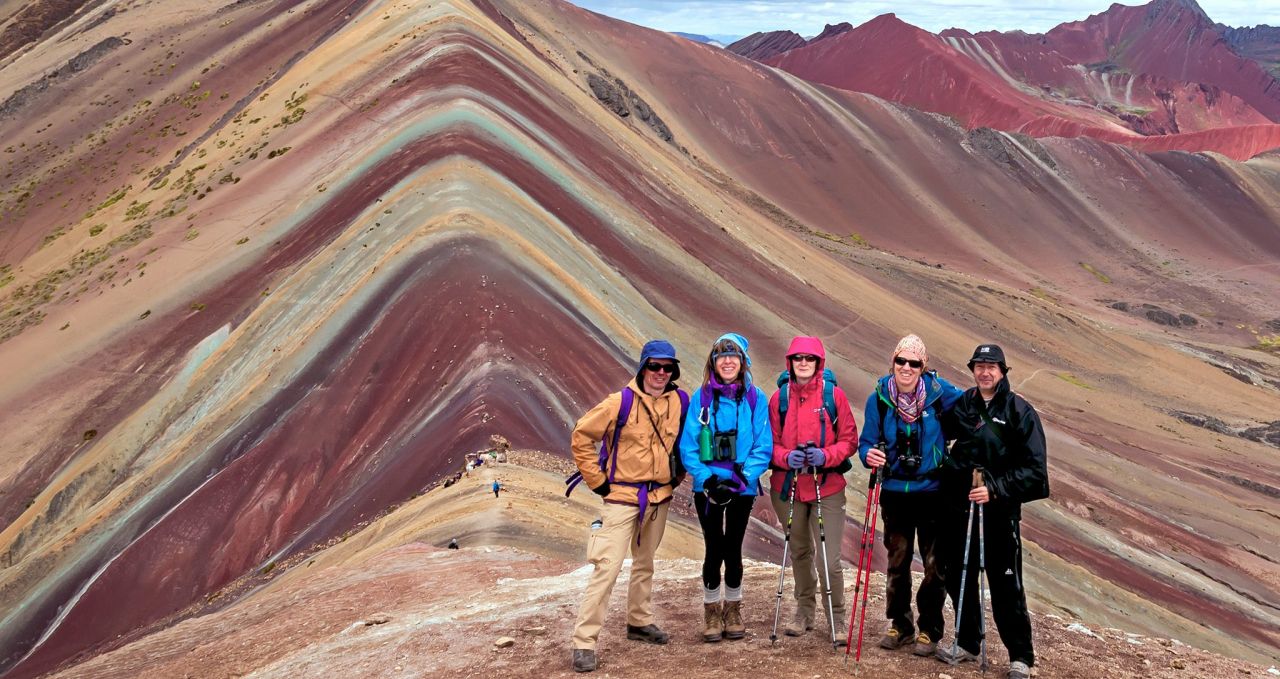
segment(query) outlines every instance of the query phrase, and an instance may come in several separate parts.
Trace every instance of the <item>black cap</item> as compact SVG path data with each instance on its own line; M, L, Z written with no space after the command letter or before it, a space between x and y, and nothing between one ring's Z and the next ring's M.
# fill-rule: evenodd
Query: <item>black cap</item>
M999 365L1003 373L1008 373L1009 369L1005 362L1005 356L1003 350L999 345L991 344L982 344L975 348L974 352L968 364L968 368L972 371L975 363L994 363Z

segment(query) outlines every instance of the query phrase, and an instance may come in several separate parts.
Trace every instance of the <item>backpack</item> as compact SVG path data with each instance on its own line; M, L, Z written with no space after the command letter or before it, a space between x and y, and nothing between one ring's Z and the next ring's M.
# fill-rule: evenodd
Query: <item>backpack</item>
M621 430L628 420L634 401L635 393L629 386L622 389L619 410L614 424L611 447L606 439L601 442L598 460L601 471L606 472L607 480L612 484L615 480L617 461L616 451L619 443ZM677 437L677 445L683 430L685 417L691 401L688 393L681 389L676 389L681 403L680 420L680 431ZM565 494L567 498L573 489L583 481L582 471L576 471L564 480L567 487ZM671 471L673 478L683 473L683 469L677 470L679 456L672 453ZM611 467L609 463L611 449L613 451Z

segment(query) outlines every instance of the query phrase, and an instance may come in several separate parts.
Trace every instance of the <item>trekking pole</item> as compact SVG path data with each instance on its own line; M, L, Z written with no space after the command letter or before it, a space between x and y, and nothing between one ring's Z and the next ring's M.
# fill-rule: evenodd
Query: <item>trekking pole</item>
M859 630L859 642L855 662L860 662L860 658L867 605L869 593L870 576L874 543L875 529L878 515L874 508L879 505L883 487L884 471L884 464L876 470L875 495L868 541L869 547L867 557L867 566L865 570L865 579L862 589L863 594L862 611L860 615Z
M985 630L985 555L984 532L984 504L978 504L979 563L978 579L979 593L980 639L980 661L979 668L985 674L988 666L987 662ZM982 485L981 469L975 470L974 487Z
M955 632L951 656L953 665L958 654L958 639L960 634L963 608L967 581L967 575L970 558L970 550L973 527L975 501L970 500L967 516L966 538L964 549L963 563L960 582L960 591L956 611ZM981 484L981 474L976 468L973 472L974 476L974 487Z
M827 616L829 624L829 630L833 651L838 652L834 613L832 606L832 595L829 565L825 543L825 531L822 513L822 505L821 484L816 466L810 467L815 489L817 512L817 521L819 530L822 559ZM837 557L837 566L839 566L839 561Z
M789 549L796 492L798 479L793 471L789 471L786 476L790 485L788 512L784 535L784 550L780 564L779 582L776 599L775 616L770 636L771 646L777 643L777 629L779 621L783 594L785 574L785 567Z
M854 624L857 617L864 567L863 563L868 546L868 531L873 503L873 496L877 479L877 474L874 469L869 476L867 491L866 504L859 545L859 550L855 580L855 590L853 596L853 604L846 641L846 649L844 662L845 666L853 649L852 641ZM874 544L874 537L870 543ZM859 637L859 646L862 641Z

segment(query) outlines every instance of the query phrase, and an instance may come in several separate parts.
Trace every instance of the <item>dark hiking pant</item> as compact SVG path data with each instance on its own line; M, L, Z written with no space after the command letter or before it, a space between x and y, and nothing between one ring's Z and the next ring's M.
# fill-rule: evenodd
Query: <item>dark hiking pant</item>
M738 495L725 505L717 505L708 501L704 492L693 495L704 537L705 553L702 574L704 587L711 590L719 589L721 582L721 565L724 571L724 583L731 588L741 587L743 573L742 546L755 497Z
M984 508L985 575L989 590L989 600L996 627L1012 661L1021 661L1030 666L1034 665L1031 624L1022 583L1022 557L1020 535L1020 518L989 502ZM957 639L960 646L975 654L979 652L980 645L978 585L979 569L979 536L975 504L973 532L964 592L963 617L959 622ZM952 510L946 515L945 540L947 588L954 605L960 594L968 506L963 510Z
M905 635L913 635L916 629L926 634L936 643L944 632L943 607L946 595L945 584L942 572L944 565L938 543L938 533L942 518L940 496L937 492L909 493L882 491L880 499L884 530L883 543L887 551L886 592L886 616L894 627ZM916 542L919 547L924 576L916 596L917 622L912 621L911 598L912 582L911 569Z

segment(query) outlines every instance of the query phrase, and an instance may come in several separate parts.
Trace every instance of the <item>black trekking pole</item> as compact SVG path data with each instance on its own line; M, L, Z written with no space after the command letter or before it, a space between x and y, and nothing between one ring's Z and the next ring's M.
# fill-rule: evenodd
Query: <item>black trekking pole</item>
M985 619L985 557L984 528L984 505L980 503L978 507L979 560L978 582L979 590L980 652L980 670L985 674L988 667L986 650ZM975 488L982 484L981 470L975 470Z
M846 641L846 650L844 662L846 666L849 656L853 649L853 632L854 624L857 619L859 606L863 608L865 618L866 596L860 604L859 595L862 591L862 583L865 567L868 577L871 566L868 552L874 549L874 532L867 530L870 526L878 481L882 469L878 467L869 474L866 504L860 539L860 548L858 558L852 609ZM858 640L859 660L862 640L861 627ZM883 444L877 444L876 448L883 450ZM864 559L866 563L864 568Z
M825 531L822 513L822 504L821 485L818 472L816 467L810 467L815 487L817 514L817 521L819 530L823 569L826 606L831 643L834 651L838 652L834 613L832 606L832 593L830 579L830 572L825 541Z
M778 638L777 631L780 615L784 587L785 573L785 568L788 554L791 535L792 523L798 478L794 471L788 471L786 477L790 487L787 520L784 535L784 550L780 564L779 582L776 599L775 616L770 636L771 646L775 644Z
M956 611L955 630L951 658L951 664L956 664L956 659L958 655L958 639L960 634L963 608L967 586L967 575L970 558L970 551L973 527L975 501L970 500L967 516L966 538L964 548L963 563L960 582L960 591ZM976 468L973 472L974 476L974 487L981 484L981 474Z

